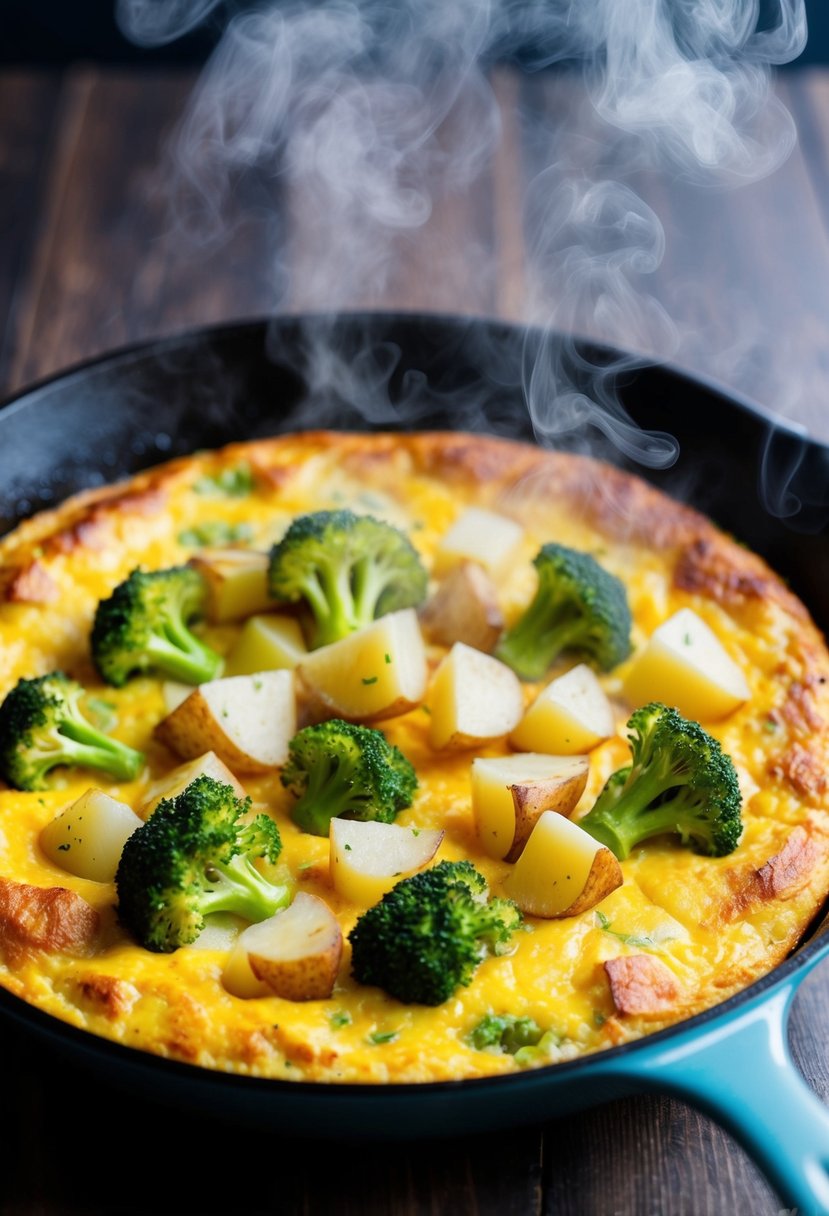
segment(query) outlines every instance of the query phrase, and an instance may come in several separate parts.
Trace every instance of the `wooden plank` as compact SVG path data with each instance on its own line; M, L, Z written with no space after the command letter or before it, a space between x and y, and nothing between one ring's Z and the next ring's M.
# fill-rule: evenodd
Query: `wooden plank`
M725 1212L750 1213L754 1216L780 1216L781 1203L751 1161L721 1129L691 1107L662 1097L637 1097L610 1104L600 1110L558 1121L545 1135L544 1216L679 1216L721 1216Z
M27 72L21 69L4 73L0 78L0 393L4 390L8 380L11 352L20 299L21 285L27 273L29 260L32 255L36 219L43 185L42 170L50 142L59 87L58 74Z
M176 181L164 156L170 134L182 113L195 78L189 70L146 73L108 72L79 67L68 75L61 104L63 118L49 177L47 207L39 240L39 253L21 312L12 377L18 386L76 361L143 338L258 312L272 299L271 266L262 225L238 223L239 214L230 214L219 238L210 244L197 240L193 231L177 231L171 226L169 189Z

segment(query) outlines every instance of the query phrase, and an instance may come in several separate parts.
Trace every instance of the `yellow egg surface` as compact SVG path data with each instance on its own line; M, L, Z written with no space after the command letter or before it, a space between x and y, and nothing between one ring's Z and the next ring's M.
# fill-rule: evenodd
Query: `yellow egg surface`
M68 766L53 770L43 791L0 787L0 986L56 1018L139 1050L226 1072L325 1083L438 1081L506 1073L592 1053L675 1023L730 996L773 967L795 946L829 891L829 654L807 610L767 565L699 515L626 473L588 458L542 451L531 445L466 434L364 434L309 432L234 445L172 461L107 489L88 492L25 522L0 542L0 697L22 679L62 670L83 684L89 704L106 704L112 736L146 753L144 769L129 783ZM292 798L276 771L260 776L236 775L257 809L275 819L284 844L272 877L324 899L338 919L346 943L331 997L306 1001L235 996L221 983L233 933L160 954L143 949L119 923L116 884L78 878L51 861L38 845L41 830L93 785L138 810L155 784L181 762L152 732L166 713L163 675L140 675L117 689L102 682L90 657L89 635L96 605L137 566L151 571L185 563L207 545L235 545L267 553L297 514L342 507L384 519L406 532L437 585L433 558L452 522L472 507L516 521L523 532L496 584L506 625L518 618L534 592L533 556L548 541L588 552L625 584L633 620L631 657L599 678L616 714L617 733L591 750L588 784L572 816L576 823L589 810L609 775L629 761L624 676L656 627L684 607L707 623L747 680L751 695L732 714L705 726L733 759L741 785L743 834L728 856L709 858L666 836L637 846L622 863L624 883L598 904L575 917L545 920L529 917L506 954L483 958L468 984L439 1006L408 1005L353 979L348 935L363 910L336 894L328 873L328 839L301 833L290 817ZM487 879L491 896L502 896L509 863L491 859L477 839L469 786L472 759L513 753L506 739L448 753L430 746L428 711L421 705L376 724L416 767L419 786L398 824L445 833L434 861L469 859ZM20 926L26 887L74 893L93 914L95 929L80 949ZM529 1059L470 1041L475 1026L489 1014L532 1018L545 1034L545 1049ZM663 982L651 1003L611 982L614 960L644 956L658 962ZM234 652L245 619L200 624L196 631L223 656ZM565 652L542 681L521 685L527 706L546 683L583 660ZM447 648L427 642L428 668L433 675Z

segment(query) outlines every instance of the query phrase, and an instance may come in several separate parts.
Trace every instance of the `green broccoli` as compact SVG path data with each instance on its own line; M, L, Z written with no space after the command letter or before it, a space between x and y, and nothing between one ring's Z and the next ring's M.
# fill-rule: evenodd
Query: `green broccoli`
M619 860L624 859L636 845L649 838L668 833L678 835L681 843L709 856L724 856L736 849L741 833L741 795L734 763L718 742L696 722L687 720L675 710L655 701L636 710L627 722L633 762L610 775L591 810L578 822L580 826L613 851Z
M182 566L149 572L136 569L97 605L90 640L92 658L102 678L109 684L120 687L133 675L141 672L158 671L185 683L197 684L217 677L222 665L222 657L194 635L188 625L203 613L208 590L203 576L192 567Z
M84 690L81 684L59 671L50 674L31 679L21 678L9 692L0 706L0 772L9 785L20 790L32 790L46 788L45 776L50 770L60 765L78 765L104 771L118 779L133 780L144 764L144 754L114 739L92 725L85 716L80 705Z
M512 900L489 899L486 880L470 861L445 861L398 882L383 898L360 916L350 933L353 975L360 984L376 985L401 1002L436 1006L448 1000L459 986L467 986L483 958L489 953L502 954L508 949L512 933L524 924L522 915Z
M540 680L561 652L574 651L600 670L608 671L624 660L631 651L631 614L624 585L618 578L605 570L591 555L550 542L542 546L533 561L539 576L534 598L514 625L503 633L494 653L524 680Z
M295 517L282 539L272 547L269 559L269 590L273 598L284 603L304 603L310 610L313 621L308 641L312 649L339 640L389 612L419 605L426 597L428 576L417 550L400 530L374 517L340 509L314 512Z
M281 771L281 781L298 799L292 809L292 819L304 832L327 837L331 818L338 817L391 822L401 810L411 805L417 782L416 772L410 761L376 729L331 718L323 723L302 728L290 741L288 758Z
M229 911L252 922L263 920L291 902L290 888L272 883L255 866L256 859L276 862L282 847L277 825L263 813L248 822L243 819L250 809L250 799L237 797L232 787L206 775L199 776L174 798L161 801L148 819L126 840L115 877L120 920L146 949L157 952L170 952L195 940L204 927L206 914Z
M467 1042L477 1050L488 1050L512 1055L516 1063L522 1066L549 1061L551 1050L561 1045L561 1036L553 1030L544 1031L533 1018L507 1014L503 1015L487 1014L481 1019L467 1036Z

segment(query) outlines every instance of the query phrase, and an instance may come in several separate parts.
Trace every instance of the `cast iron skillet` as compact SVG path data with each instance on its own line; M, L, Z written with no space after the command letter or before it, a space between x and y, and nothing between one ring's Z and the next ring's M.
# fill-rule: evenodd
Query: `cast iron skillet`
M679 457L667 470L649 470L602 439L606 425L560 435L557 446L586 448L635 472L700 509L770 561L806 602L819 626L829 633L829 448L775 421L753 404L675 368L650 366L621 352L478 318L377 313L291 317L221 326L122 350L30 388L0 410L0 530L75 491L123 476L181 452L312 425L348 429L470 429L530 439L534 433L521 385L528 367L565 364L574 382L598 390L610 417L619 412L643 430L668 433L678 441ZM318 1136L427 1137L531 1123L644 1090L672 1091L714 1116L741 1141L788 1204L807 1213L829 1213L829 1112L802 1079L789 1056L785 1026L798 984L829 951L825 920L793 956L741 993L704 1014L637 1042L549 1068L489 1079L417 1085L330 1085L260 1080L221 1074L124 1048L69 1026L0 991L0 1012L39 1041L111 1080L157 1100L265 1128Z

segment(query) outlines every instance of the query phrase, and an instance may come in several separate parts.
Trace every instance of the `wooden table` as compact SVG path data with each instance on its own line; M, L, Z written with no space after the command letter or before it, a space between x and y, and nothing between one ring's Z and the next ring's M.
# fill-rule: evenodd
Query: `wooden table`
M15 71L0 76L0 383L8 393L67 365L121 344L206 323L264 313L333 306L451 310L531 320L532 262L522 215L524 185L544 164L546 134L574 109L573 82L555 77L521 79L501 69L493 77L505 127L499 150L471 193L437 198L428 222L395 243L393 268L385 280L320 287L318 252L337 258L324 221L291 184L241 183L238 224L223 242L196 251L172 240L160 190L168 179L159 150L194 85L190 71L102 71L80 65L60 75ZM445 1143L383 1147L325 1146L233 1129L111 1090L56 1062L4 1027L0 1211L7 1216L67 1216L71 1213L269 1213L338 1214L475 1213L479 1216L720 1216L724 1213L774 1216L782 1205L741 1149L718 1126L678 1101L649 1097L622 1101L537 1128ZM633 348L666 357L753 395L761 405L829 441L829 74L793 69L776 86L799 126L799 145L775 175L737 190L698 190L663 175L636 173L629 179L659 215L667 235L665 256L648 277L648 290L675 320L681 341L671 350L660 348L663 328L630 330ZM827 1097L829 968L823 967L802 988L792 1022L793 1051L810 1084ZM625 339L624 320L608 335L595 315L585 319L601 338Z

